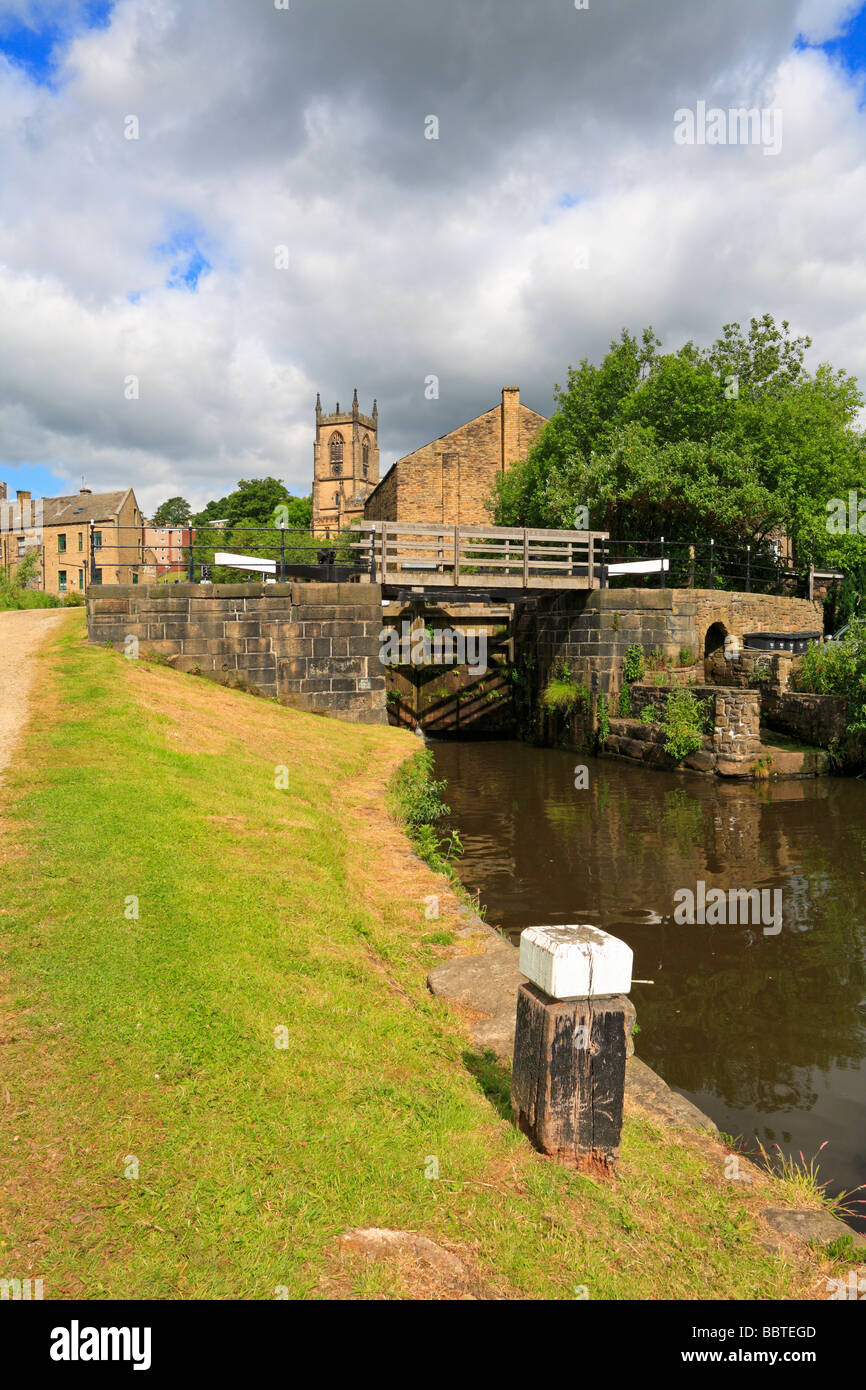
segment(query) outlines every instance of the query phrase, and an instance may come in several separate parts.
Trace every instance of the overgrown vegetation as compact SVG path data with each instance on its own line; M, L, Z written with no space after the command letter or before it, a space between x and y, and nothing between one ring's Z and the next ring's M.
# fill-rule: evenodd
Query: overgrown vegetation
M0 610L13 610L45 608L55 608L61 606L61 601L57 596L29 586L39 580L41 573L41 552L31 551L11 572L0 575Z
M610 732L610 725L609 702L607 697L604 692L600 692L597 701L597 712L598 734L599 740L603 743L607 738Z
M866 764L866 620L854 619L845 640L811 645L792 674L791 684L794 689L803 692L837 696L845 700L847 709L847 724L845 736L838 746L830 750L841 767L854 771Z
M707 711L704 702L699 701L690 689L672 690L667 698L661 722L665 737L664 749L669 756L678 762L700 748L707 725Z
M569 662L561 662L555 669L542 694L542 703L546 709L568 716L581 706L588 706L590 701L590 693L585 683L577 680L573 677Z
M447 782L433 778L434 762L430 749L422 749L402 764L392 778L389 787L389 802L391 811L404 826L422 860L437 872L452 873L451 859L463 852L458 832L452 829L444 834L437 829L437 823L450 814L450 809L441 798Z

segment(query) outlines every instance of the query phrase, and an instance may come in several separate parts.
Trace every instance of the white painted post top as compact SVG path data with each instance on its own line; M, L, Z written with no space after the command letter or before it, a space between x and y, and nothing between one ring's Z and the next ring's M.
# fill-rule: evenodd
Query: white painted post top
M592 925L531 926L520 933L519 970L549 996L557 1000L629 993L632 981L633 952L623 941Z

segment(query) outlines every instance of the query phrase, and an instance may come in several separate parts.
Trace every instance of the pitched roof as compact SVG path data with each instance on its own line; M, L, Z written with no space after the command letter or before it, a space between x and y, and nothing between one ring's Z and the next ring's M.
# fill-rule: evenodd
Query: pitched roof
M43 499L42 526L67 524L71 526L112 519L119 511L130 489L115 492L75 494L71 496Z

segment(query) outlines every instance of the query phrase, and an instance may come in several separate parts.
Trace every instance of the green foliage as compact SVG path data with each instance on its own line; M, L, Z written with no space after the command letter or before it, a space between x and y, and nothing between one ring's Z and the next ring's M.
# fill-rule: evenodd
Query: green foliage
M656 712L653 705L646 705L641 711L639 715L639 722L646 724L656 723Z
M684 667L694 665L695 657L690 646L685 645L680 648L679 657L679 665Z
M68 607L78 607L85 606L86 602L84 593L79 590L69 590L65 595L63 601L63 606Z
M590 693L585 683L576 681L572 676L569 663L565 661L560 663L553 673L541 696L541 702L547 709L566 715L570 714L581 704L588 706L590 702Z
M452 829L445 836L435 829L437 822L450 813L450 809L441 799L447 782L433 779L433 753L428 749L423 749L400 765L389 786L389 802L391 811L405 827L421 859L438 872L450 872L450 859L462 853L462 844L457 831Z
M863 483L864 442L854 426L862 400L853 376L824 364L810 374L803 365L810 339L791 337L788 323L766 314L751 320L747 330L729 323L709 350L687 341L678 351L662 355L651 327L638 338L624 330L597 366L586 359L569 371L565 387L555 386L556 409L525 460L509 468L498 481L492 500L497 524L548 527L571 526L576 505L588 504L594 526L609 531L613 540L665 538L672 542L706 542L713 536L720 546L751 547L755 566L770 559L769 538L780 529L792 537L795 555L806 561L811 553L823 567L860 569L839 613L845 617L866 583L866 536L827 534L827 503Z
M268 477L262 479L240 480L236 489L226 497L209 502L192 520L196 529L194 557L196 567L205 564L211 565L211 576L215 583L237 581L240 572L223 566L213 566L214 553L218 550L231 550L247 555L278 561L280 556L279 523L284 523L286 531L285 556L287 563L315 564L317 547L310 537L292 537L291 531L309 531L312 515L312 497L292 497L281 480ZM332 547L340 542L338 537L329 542ZM216 521L225 522L222 526L215 526ZM184 553L188 562L189 550Z
M191 507L185 498L181 496L176 496L168 499L159 506L153 514L150 524L155 527L171 526L188 526L192 517Z
M28 609L54 608L61 606L61 601L57 596L29 586L41 578L41 551L31 551L10 573L0 576L0 611Z
M619 718L627 718L631 717L631 692L628 684L623 684L618 697L617 714Z
M665 734L664 752L678 762L701 747L702 739L706 724L706 711L703 705L688 688L671 691L667 699L661 723Z
M645 673L645 661L643 649L639 644L632 644L627 648L623 668L623 678L629 685L642 679Z
M791 685L799 691L838 696L845 700L847 708L847 724L845 746L836 750L842 762L852 767L861 765L866 757L866 620L854 619L844 641L813 645L807 649L792 676Z
M610 732L609 702L605 694L602 692L598 694L597 705L597 709L598 731L599 737L602 742L606 740Z

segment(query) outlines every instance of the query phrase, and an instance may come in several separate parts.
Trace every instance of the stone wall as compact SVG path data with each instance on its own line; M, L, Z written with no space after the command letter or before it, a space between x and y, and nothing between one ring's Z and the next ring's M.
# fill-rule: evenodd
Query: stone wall
M325 713L344 720L365 723L386 723L384 667L380 664L381 588L367 584L286 584L91 586L87 593L89 641L128 650L134 638L141 652L164 657L175 669L198 674L227 685L240 687L303 710Z
M841 738L847 726L847 706L845 700L836 696L787 691L762 691L762 706L764 719L768 727L818 747L827 748L833 741Z
M705 590L628 588L563 593L524 600L514 621L517 664L531 655L536 700L556 669L566 661L574 678L586 683L595 701L601 691L614 700L621 686L623 661L628 647L637 643L646 651L657 647L675 662L686 647L693 657L703 659L709 631L720 623L726 632L742 637L743 631L806 631L821 627L820 604L795 598Z
M677 765L664 751L665 734L659 725L670 690L635 683L631 690L633 715L646 708L652 708L657 716L656 722L644 724L637 718L611 719L609 735L601 750L608 754L674 770L684 769L733 777L749 776L762 752L760 740L760 692L729 687L697 687L694 693L699 702L712 705L712 732L703 737L701 747Z

